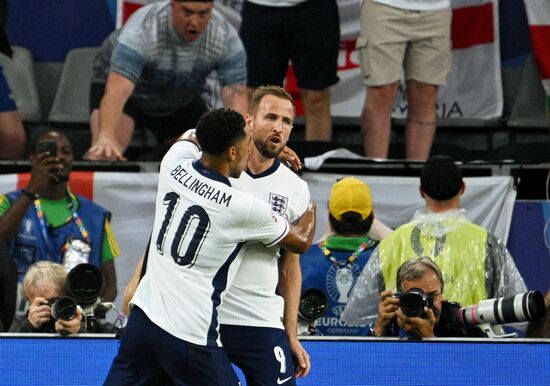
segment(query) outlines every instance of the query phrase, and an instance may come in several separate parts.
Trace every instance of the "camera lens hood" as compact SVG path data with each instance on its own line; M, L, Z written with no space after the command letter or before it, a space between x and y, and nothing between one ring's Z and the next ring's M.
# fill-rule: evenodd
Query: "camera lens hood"
M104 289L105 282L104 279L103 274L99 268L91 264L84 263L76 266L70 270L67 276L66 287L66 291L68 295L75 299L77 303L84 307L95 303Z

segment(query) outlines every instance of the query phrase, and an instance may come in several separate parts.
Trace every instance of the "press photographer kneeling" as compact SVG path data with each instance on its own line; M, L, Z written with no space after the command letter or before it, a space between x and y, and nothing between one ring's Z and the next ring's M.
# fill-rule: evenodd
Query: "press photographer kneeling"
M81 331L81 322L83 317L81 309L74 303L70 303L65 296L67 272L62 265L46 261L41 261L32 265L28 270L24 278L22 291L24 296L30 304L27 314L15 318L10 327L9 332L36 333L56 333L63 335L75 334ZM55 308L52 313L52 307L55 303Z
M94 265L85 263L77 265L68 272L62 265L46 261L41 261L32 265L26 273L23 283L23 295L30 304L27 314L15 318L10 328L10 332L28 332L57 333L64 335L79 333L116 333L121 331L125 321L117 317L117 324L120 320L120 327L106 321L105 317L108 310L114 308L112 303L103 303L100 297L105 285L105 281L102 272Z
M438 266L430 258L422 257L405 261L397 271L397 291L388 290L381 292L377 319L371 331L371 335L380 336L446 337L482 337L486 336L478 326L462 326L457 322L456 317L460 305L446 301L442 294L444 287L443 276Z

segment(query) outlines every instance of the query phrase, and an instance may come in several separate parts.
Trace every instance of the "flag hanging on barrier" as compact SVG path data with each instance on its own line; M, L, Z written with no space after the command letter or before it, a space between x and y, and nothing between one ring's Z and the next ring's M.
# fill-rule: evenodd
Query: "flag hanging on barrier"
M151 234L155 208L155 201L158 179L158 173L71 172L69 184L73 192L85 196L112 213L111 227L120 247L121 255L116 260L118 293L123 295L125 286L131 277L137 262L144 252ZM513 188L513 182L511 177L466 178L467 189L462 201L470 220L491 230L500 238L505 241L508 235L516 192ZM379 220L393 228L405 223L411 219L415 210L422 208L424 204L418 192L418 177L409 177L363 176L362 178L371 188L375 202L375 211ZM317 239L328 229L328 193L336 178L343 175L319 173L306 173L302 176L308 184L312 199L317 202ZM0 175L0 195L27 186L29 179L29 173Z
M533 55L538 67L541 79L546 95L546 112L550 113L550 0L524 0L529 24L529 29L531 37L531 42Z

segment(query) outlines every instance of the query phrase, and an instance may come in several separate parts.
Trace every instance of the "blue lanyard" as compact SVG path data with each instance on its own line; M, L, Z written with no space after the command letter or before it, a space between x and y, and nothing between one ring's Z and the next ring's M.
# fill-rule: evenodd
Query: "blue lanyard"
M55 256L56 254L51 244L47 229L47 225L45 220L45 216L41 206L41 202L39 198L38 198L33 201L36 212L37 217L41 228L41 232L48 251L48 260L52 261L56 261ZM73 202L77 198L67 189L67 198L69 202L69 207L72 213L71 216L72 220L77 226L80 231L82 236L85 241L89 243L89 234L86 229L77 211ZM68 249L67 241L64 246L64 250ZM54 258L52 260L52 254Z

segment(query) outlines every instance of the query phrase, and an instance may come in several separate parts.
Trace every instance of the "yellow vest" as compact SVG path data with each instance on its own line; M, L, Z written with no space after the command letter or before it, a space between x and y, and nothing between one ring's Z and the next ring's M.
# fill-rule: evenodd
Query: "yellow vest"
M447 233L425 232L422 225L415 221L400 227L384 239L379 245L380 268L385 282L386 289L395 289L397 272L402 263L409 259L424 256L428 257L435 261L442 271L444 280L444 295L448 300L458 302L465 306L478 303L480 300L487 299L487 295L485 275L485 264L488 232L483 228L466 221L444 224L443 227L449 226ZM442 235L438 237L433 233Z

